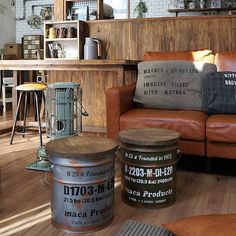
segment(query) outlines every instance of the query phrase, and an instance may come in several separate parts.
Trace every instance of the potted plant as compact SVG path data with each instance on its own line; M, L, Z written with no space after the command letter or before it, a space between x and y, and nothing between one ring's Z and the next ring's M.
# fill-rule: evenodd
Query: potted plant
M184 0L184 8L187 9L189 8L189 4L190 0Z
M134 15L137 14L137 18L143 18L144 16L144 12L145 14L148 10L147 5L146 7L146 3L141 0L140 0L136 7L135 7L134 11Z

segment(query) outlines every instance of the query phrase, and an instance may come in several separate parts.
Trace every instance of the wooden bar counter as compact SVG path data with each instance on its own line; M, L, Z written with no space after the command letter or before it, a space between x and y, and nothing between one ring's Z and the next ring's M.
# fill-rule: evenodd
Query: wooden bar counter
M13 70L14 81L13 96L13 114L15 113L17 101L17 94L15 88L18 84L22 83L18 77L18 71L29 70L29 71L36 70L46 70L48 74L48 83L63 82L77 82L81 84L82 92L83 93L82 100L83 105L89 114L89 116L83 118L83 131L100 132L106 132L106 112L105 93L107 88L116 86L120 86L134 82L136 80L137 70L137 63L140 61L132 60L87 60L89 61L81 60L4 60L0 62L0 70Z

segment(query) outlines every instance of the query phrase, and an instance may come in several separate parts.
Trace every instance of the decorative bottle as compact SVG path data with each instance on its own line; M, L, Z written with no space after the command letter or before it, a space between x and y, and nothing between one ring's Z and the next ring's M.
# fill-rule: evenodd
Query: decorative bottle
M205 7L205 0L200 0L199 5L200 5L200 9L204 9Z
M72 10L68 9L67 20L72 20L72 16L71 11Z

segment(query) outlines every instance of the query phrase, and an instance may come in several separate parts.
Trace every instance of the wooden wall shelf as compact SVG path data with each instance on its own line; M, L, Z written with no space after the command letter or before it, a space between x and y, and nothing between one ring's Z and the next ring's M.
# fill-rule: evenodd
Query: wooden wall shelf
M54 19L60 21L65 21L67 20L68 10L74 4L72 3L79 2L89 2L89 0L54 0ZM102 19L103 17L103 0L97 0L97 19Z
M57 46L55 45L60 45L61 49L62 52L63 50L64 55L62 59L81 59L83 58L84 33L84 22L82 21L45 21L44 24L44 59L54 59L56 58L51 58L49 47L50 46L54 48ZM66 34L64 38L60 38L57 33L57 38L48 38L47 36L47 32L50 28L54 28L57 32L60 28L64 28L67 32L69 28L73 28L74 36L71 38L67 38ZM56 59L60 59L61 59L58 55L59 58Z
M54 39L45 39L45 41L50 41L48 42L55 41L74 41L78 39L76 38L56 38Z
M168 12L172 13L176 13L176 18L178 15L178 13L185 12L203 12L216 11L217 13L217 14L221 11L229 11L236 10L236 7L232 7L230 8L206 8L202 9L198 8L192 9L168 9Z
M88 5L89 1L90 0L64 0L64 14L63 18L64 20L68 20L67 17L68 11L72 9L73 3L86 2ZM103 19L103 0L97 0L97 20ZM84 20L83 18L82 20Z

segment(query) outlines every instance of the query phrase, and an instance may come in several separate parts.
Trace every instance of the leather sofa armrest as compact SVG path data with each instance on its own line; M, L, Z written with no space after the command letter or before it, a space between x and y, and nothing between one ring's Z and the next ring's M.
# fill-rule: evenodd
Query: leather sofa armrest
M135 84L132 84L121 87L115 87L107 89L106 94L106 113L107 137L112 139L117 140L117 136L119 131L120 131L120 116L127 111L131 110L134 106L133 99L135 88Z

